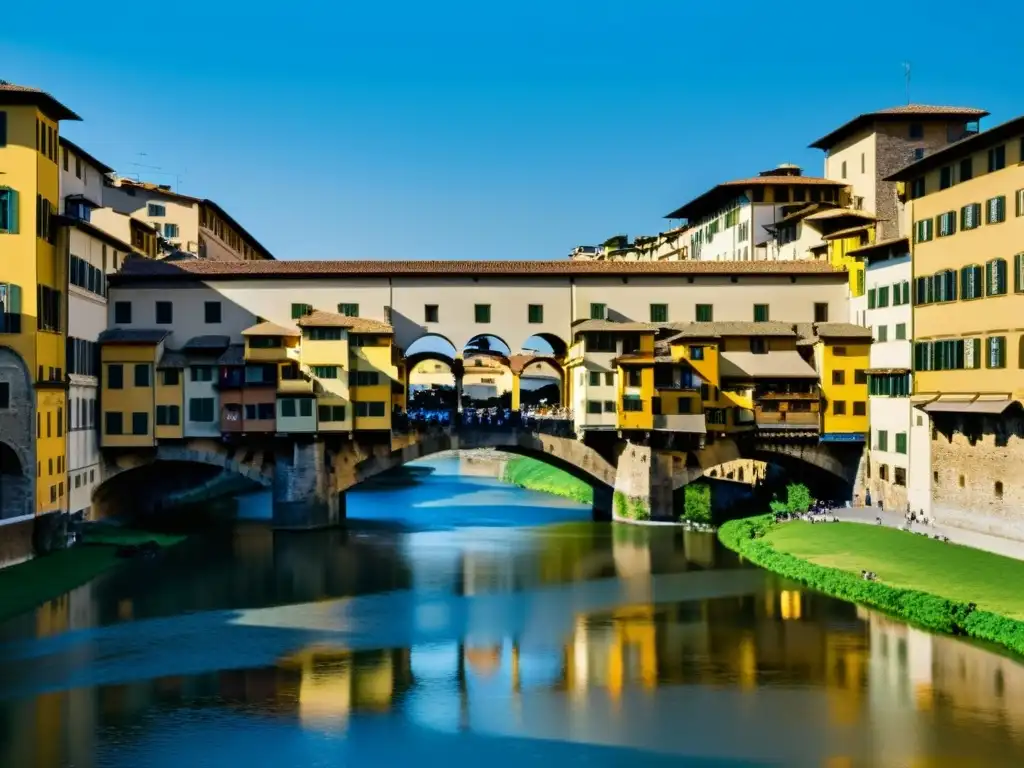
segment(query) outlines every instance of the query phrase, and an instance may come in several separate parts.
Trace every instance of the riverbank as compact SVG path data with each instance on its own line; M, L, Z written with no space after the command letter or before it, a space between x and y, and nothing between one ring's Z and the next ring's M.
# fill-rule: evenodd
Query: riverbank
M501 480L525 489L547 493L571 499L580 503L593 504L593 490L591 486L567 473L538 460L527 457L517 457L507 460Z
M972 637L1004 646L1018 654L1024 654L1024 598L1017 587L1024 579L1024 562L882 526L868 526L858 523L833 523L811 524L799 521L776 524L771 514L727 522L719 530L719 539L728 548L761 567L835 597L874 608L931 631ZM861 571L873 571L878 577L874 582L863 579Z
M120 549L139 545L152 541L162 548L174 545L184 540L186 536L153 533L104 525L88 529L83 542L71 548L35 558L29 561L0 570L0 622L17 616L84 584L126 560L117 554Z

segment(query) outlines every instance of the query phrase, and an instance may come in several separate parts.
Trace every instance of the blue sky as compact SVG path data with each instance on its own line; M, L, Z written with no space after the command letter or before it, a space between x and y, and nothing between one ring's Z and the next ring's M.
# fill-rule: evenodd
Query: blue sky
M1024 112L1024 95L1013 42L1000 31L1020 28L1024 10L1001 5L999 14L950 2L781 5L737 0L726 5L683 2L468 2L314 3L208 2L137 3L109 0L95 7L52 5L55 24L41 25L36 5L17 3L8 9L0 36L0 78L46 89L84 117L84 122L66 125L65 134L123 173L169 184L180 174L182 192L216 199L280 258L380 258L561 259L574 245L600 242L612 234L653 234L664 226L661 216L719 181L748 175L781 162L793 162L818 175L823 155L805 145L858 113L905 102L901 61L913 62L912 97L915 102L978 106L990 110L987 126Z

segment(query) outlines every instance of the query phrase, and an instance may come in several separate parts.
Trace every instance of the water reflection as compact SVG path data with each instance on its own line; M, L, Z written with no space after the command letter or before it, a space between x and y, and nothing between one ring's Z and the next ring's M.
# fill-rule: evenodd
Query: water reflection
M259 526L240 527L222 539L191 543L165 560L131 566L3 627L0 666L0 766L114 765L336 764L350 760L403 766L441 749L448 759L511 765L587 760L592 765L677 764L681 755L715 765L1019 765L1024 751L1024 665L979 646L927 634L741 565L708 535L582 523L571 506L548 506L549 524L520 526L517 503L535 523L548 500L473 477L460 494L458 479L440 477L427 489L406 489L367 500L363 521L334 534L280 537ZM507 527L451 527L483 498L503 511ZM435 500L443 492L458 501L438 523L419 502ZM382 521L404 513L400 529Z

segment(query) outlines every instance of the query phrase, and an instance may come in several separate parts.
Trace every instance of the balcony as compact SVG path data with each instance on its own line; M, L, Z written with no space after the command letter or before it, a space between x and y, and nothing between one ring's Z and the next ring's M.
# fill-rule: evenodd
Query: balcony
M817 431L819 427L819 414L815 411L766 411L758 407L755 411L755 424L759 429L780 430L812 430Z

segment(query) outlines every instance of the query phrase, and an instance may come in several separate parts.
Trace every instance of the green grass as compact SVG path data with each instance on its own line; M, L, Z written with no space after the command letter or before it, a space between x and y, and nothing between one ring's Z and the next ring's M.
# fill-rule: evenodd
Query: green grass
M507 482L529 490L544 492L572 499L581 503L589 504L593 502L593 489L586 483L565 472L538 460L527 457L519 457L507 461L502 479Z
M973 602L981 609L1017 619L1024 619L1024 594L1019 587L1024 581L1024 562L979 550L947 543L891 528L854 523L811 524L804 522L790 522L772 527L763 539L777 550L821 566L843 570L859 576L862 570L875 571L880 582L897 587L921 591L962 602Z
M89 581L126 560L116 557L117 546L155 541L163 547L170 546L183 540L183 536L157 534L105 525L88 528L87 539L89 543L36 558L27 562L0 570L0 622L24 613Z

